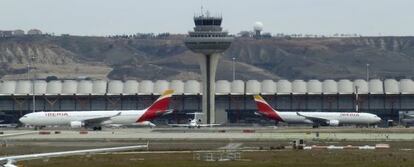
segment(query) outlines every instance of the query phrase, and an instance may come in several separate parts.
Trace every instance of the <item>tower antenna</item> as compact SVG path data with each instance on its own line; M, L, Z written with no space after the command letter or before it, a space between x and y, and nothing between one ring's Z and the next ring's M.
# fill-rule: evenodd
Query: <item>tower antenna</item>
M203 16L204 15L204 11L203 0L201 0L201 15Z

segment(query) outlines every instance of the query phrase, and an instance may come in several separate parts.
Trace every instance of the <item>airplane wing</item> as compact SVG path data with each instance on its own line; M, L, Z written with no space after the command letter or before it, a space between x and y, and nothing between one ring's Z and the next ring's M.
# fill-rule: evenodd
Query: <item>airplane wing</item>
M173 109L167 109L169 110L165 110L163 113L163 115L167 115L172 113L176 111Z
M297 115L300 116L304 117L309 120L310 120L315 123L321 123L325 124L331 120L325 118L319 117L309 116L299 113L301 112L296 112Z
M187 124L168 124L169 126L174 127L188 127L191 125Z
M87 118L89 119L80 120L83 121L86 125L90 124L88 125L95 124L100 124L105 121L109 120L114 117L116 117L121 115L121 112L117 113L116 115L103 117Z
M36 131L30 131L32 132L27 132L17 133L13 133L0 135L0 138L10 137L19 136L30 134L39 133Z
M37 159L41 159L57 157L69 156L80 155L94 154L96 153L113 152L126 151L140 149L144 148L148 148L148 144L146 145L127 146L121 147L101 148L97 149L77 150L73 151L69 151L57 152L47 153L33 154L21 155L4 157L0 157L0 166L9 167L16 167L15 163L19 161L30 160Z
M196 126L205 127L210 127L215 126L219 126L222 124L199 124Z
M410 118L414 118L414 115L408 114L404 114L405 117Z

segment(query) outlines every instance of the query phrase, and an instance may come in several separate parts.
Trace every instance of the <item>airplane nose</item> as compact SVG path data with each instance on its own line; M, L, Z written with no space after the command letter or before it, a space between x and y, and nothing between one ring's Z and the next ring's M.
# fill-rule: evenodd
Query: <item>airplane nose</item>
M26 119L23 117L18 120L22 123L25 123Z

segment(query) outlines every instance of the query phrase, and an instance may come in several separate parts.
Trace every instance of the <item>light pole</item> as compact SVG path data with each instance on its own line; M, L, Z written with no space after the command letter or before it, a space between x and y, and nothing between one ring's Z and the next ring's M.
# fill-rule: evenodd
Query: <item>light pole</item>
M370 78L370 77L369 74L370 76L369 69L370 64L366 64L366 81L368 82Z
M36 112L35 96L35 72L33 72L32 81L32 111L33 113ZM30 61L32 65L31 66L32 67L34 67L34 62L35 58L34 54L31 58L31 61ZM30 64L29 66L29 71L30 73ZM29 77L29 74L28 75Z
M235 62L236 58L234 56L232 59L232 74L233 82L235 79Z
M355 86L355 108L356 112L359 112L359 92L358 91L359 87L357 86Z
M27 67L27 80L30 81L30 62L28 62Z

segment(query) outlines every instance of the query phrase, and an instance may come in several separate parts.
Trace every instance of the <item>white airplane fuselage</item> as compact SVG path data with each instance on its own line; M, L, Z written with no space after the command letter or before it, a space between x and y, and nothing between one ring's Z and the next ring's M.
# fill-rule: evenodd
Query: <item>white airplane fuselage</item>
M121 110L99 111L83 111L51 112L36 112L27 114L20 118L19 121L27 125L38 126L54 126L69 125L73 128L86 127L93 127L95 131L95 129L101 129L101 126L114 124L119 125L147 125L151 126L155 125L148 121L150 121L156 118L170 113L170 110L168 110L169 103L172 96L175 91L170 89L165 91L158 99L147 108L143 110Z
M92 119L100 117L111 117L100 124L102 125L109 124L124 124L122 125L138 123L139 118L145 113L145 110L127 110L117 111L112 111L82 111L60 112L37 112L28 114L21 118L20 121L28 125L39 126L50 126L55 125L59 126L64 125L69 125L73 122L80 121L87 119Z
M362 124L366 125L379 123L381 120L381 118L374 114L369 113L351 112L306 112L298 111L280 112L273 108L259 95L255 95L254 99L256 103L258 111L257 114L279 122L285 122L289 124L312 124L316 126L322 125L335 126L346 124Z
M191 128L199 127L198 120L194 119L193 119L191 120L190 120L188 125L190 129Z
M278 116L279 115L283 122L297 124L305 123L306 124L311 124L315 123L315 122L303 116L312 117L314 117L323 118L327 120L334 120L338 121L339 124L373 124L377 123L382 120L377 116L373 114L367 113L358 113L352 112L348 113L336 112L277 112ZM299 113L300 115L297 114Z

